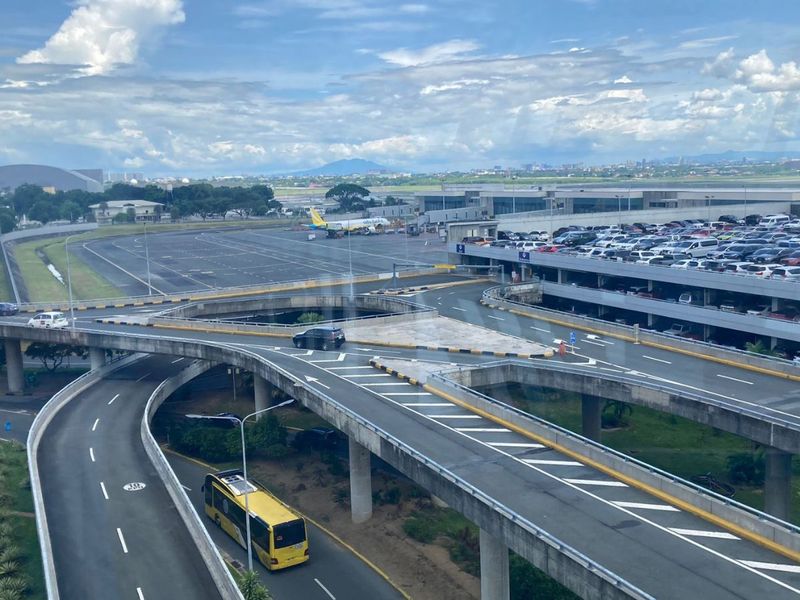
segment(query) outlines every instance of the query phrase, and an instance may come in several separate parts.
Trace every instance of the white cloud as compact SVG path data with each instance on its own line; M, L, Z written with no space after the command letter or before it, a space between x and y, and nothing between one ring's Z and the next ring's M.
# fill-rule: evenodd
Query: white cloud
M39 63L74 65L86 65L84 72L88 74L102 74L113 70L117 65L132 64L136 61L141 45L166 26L182 23L185 18L182 8L182 0L78 0L77 6L42 48L30 51L17 59L20 64Z
M748 57L741 61L735 75L737 80L744 82L751 90L762 92L771 92L800 90L800 70L794 61L783 63L777 68L767 54L766 50L762 49L761 51Z
M628 84L633 82L627 75L623 75L612 82L615 84Z
M715 46L725 41L736 39L739 36L733 35L728 35L724 36L719 36L685 41L679 44L679 48L685 50L696 50Z
M467 53L477 50L479 46L475 41L455 39L445 42L429 46L416 51L405 48L397 49L377 54L380 58L389 63L403 67L411 67L449 61L458 58Z
M400 12L412 14L423 14L428 12L431 10L429 6L425 4L411 3L406 4L402 4L399 8Z
M700 74L724 78L728 77L734 73L735 69L735 53L733 47L727 50L719 53L713 61L705 63Z

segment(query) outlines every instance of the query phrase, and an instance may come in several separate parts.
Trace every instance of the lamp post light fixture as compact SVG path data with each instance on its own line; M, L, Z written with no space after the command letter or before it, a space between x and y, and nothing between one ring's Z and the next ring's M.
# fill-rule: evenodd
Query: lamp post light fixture
M147 234L147 221L144 221L143 225L144 227L144 239L146 262L147 282L148 292L148 296L152 295L151 276L149 253L148 239Z
M73 294L71 282L71 267L69 249L69 241L75 234L65 237L65 248L67 271L67 280L69 303L71 327L74 331L75 327L74 307L73 298Z
M241 419L234 416L225 416L189 414L185 415L187 418L200 419L213 419L229 421L234 420L239 422L241 435L243 474L245 483L244 487L246 522L246 537L248 557L248 570L253 572L251 535L249 501L250 485L247 478L246 451L245 442L245 432L244 425L247 419L252 417L286 405L293 403L295 399L290 399L276 405L259 410L249 414Z

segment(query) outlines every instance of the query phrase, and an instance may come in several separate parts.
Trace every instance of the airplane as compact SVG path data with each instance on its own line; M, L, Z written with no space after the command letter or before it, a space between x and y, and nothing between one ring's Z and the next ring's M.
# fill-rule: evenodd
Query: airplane
M326 230L329 234L339 231L345 232L346 231L352 232L357 230L366 229L371 233L375 233L378 228L383 228L389 226L390 222L386 219L382 217L377 217L356 219L341 221L333 221L327 222L323 219L315 208L310 208L310 212L312 219L312 223L305 226L313 230Z

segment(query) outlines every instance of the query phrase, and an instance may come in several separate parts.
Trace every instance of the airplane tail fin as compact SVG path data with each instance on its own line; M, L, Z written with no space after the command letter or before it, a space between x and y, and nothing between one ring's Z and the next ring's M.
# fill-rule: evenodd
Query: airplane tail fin
M310 211L313 225L320 227L326 227L327 223L322 218L319 214L316 209L310 207Z

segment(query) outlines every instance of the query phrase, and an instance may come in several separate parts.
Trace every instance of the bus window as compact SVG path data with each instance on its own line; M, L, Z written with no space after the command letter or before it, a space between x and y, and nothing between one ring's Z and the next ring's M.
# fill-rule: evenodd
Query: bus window
M302 542L306 540L305 522L301 519L297 519L289 522L274 526L274 548L281 548L291 546Z
M224 508L224 504L225 498L223 493L215 486L213 488L213 503L215 508L224 513L228 512Z
M210 477L206 477L206 481L203 487L205 504L210 506L212 503L212 485Z
M269 553L270 548L269 541L269 529L266 524L259 519L251 517L250 521L251 529L251 535L254 542L265 551Z

